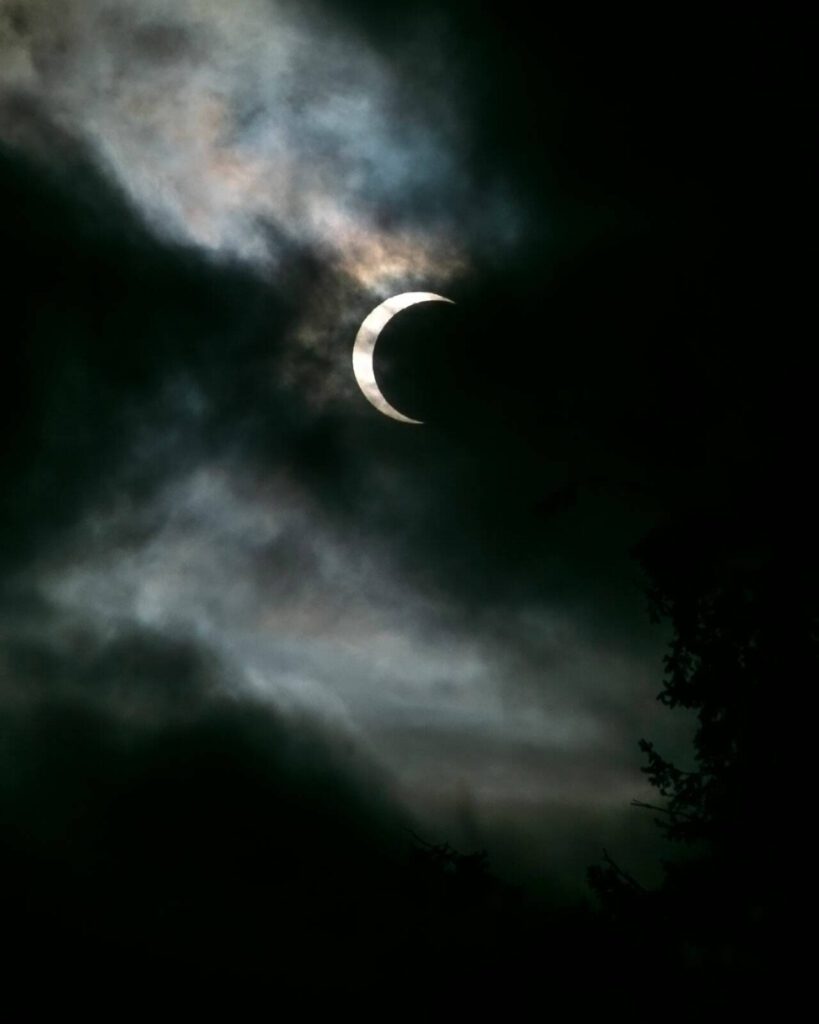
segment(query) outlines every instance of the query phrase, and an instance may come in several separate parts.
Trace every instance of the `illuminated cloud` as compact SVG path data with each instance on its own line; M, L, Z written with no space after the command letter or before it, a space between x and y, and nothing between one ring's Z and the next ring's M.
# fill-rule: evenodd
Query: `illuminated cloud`
M265 478L234 466L210 464L169 482L151 505L115 504L88 517L74 536L38 568L38 593L65 623L78 623L109 640L137 629L211 649L234 692L265 700L278 710L322 720L336 735L346 735L390 773L406 800L417 808L454 801L465 785L479 806L500 801L616 806L641 789L634 767L623 759L619 721L608 713L631 693L632 713L649 716L656 686L652 665L592 641L584 625L555 606L507 606L466 622L453 598L440 590L413 587L384 543L353 523L343 528L328 518L288 474Z
M0 87L6 96L19 91L38 99L55 123L87 144L160 235L186 240L216 253L275 268L291 243L316 249L356 286L375 293L411 279L445 280L464 265L471 220L503 216L499 195L477 197L457 156L464 136L440 53L428 55L426 79L403 77L349 30L315 7L249 0L224 3L181 0L171 8L158 0L17 1L0 5Z

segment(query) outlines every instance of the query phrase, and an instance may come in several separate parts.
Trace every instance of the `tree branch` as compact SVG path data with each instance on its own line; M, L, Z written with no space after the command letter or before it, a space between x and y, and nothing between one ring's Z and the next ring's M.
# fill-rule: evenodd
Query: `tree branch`
M615 861L610 856L607 850L603 848L603 857L605 861L619 877L634 889L642 893L647 891L639 882L617 865Z
M643 809L650 809L674 817L680 817L691 821L695 821L699 820L696 816L682 811L665 808L635 799L631 801L631 805Z

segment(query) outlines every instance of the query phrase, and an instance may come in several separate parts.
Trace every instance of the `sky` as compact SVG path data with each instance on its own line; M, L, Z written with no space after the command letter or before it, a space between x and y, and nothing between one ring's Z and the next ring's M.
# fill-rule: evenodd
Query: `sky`
M668 630L649 621L643 575L629 551L652 528L680 512L754 497L763 464L789 479L781 454L783 367L746 345L748 324L789 344L782 312L770 313L775 231L766 159L785 131L770 85L764 20L611 12L595 22L555 7L536 32L522 5L314 3L127 0L0 0L0 170L10 265L4 275L4 462L0 626L7 807L49 829L86 789L74 771L105 734L117 751L216 727L227 758L262 747L267 771L324 819L344 807L367 835L413 830L467 850L486 848L498 870L559 902L583 899L586 869L607 846L650 879L663 848L651 819L629 803L650 797L637 742L644 736L684 759L693 723L658 703ZM385 395L422 427L390 421L365 401L352 376L352 343L361 320L383 299L404 291L434 291L455 301L406 309L383 330L374 365ZM247 786L249 815L264 812L254 783ZM65 763L50 757L55 736L65 739ZM793 392L794 431L806 413ZM153 777L149 756L132 770Z

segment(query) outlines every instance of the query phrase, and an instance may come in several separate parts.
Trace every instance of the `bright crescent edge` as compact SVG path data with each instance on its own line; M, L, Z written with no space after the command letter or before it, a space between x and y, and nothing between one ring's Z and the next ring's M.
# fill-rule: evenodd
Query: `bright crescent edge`
M412 419L402 414L390 404L382 394L375 378L373 362L375 345L382 330L397 313L415 304L430 301L437 301L455 304L452 300L434 293L420 292L406 292L389 298L377 306L363 321L357 333L353 348L352 361L355 378L365 398L381 413L403 423L421 425L423 421Z

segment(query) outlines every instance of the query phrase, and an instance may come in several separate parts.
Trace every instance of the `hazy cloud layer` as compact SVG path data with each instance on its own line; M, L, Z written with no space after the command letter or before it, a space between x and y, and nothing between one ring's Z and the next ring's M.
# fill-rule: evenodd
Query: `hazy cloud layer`
M518 235L520 218L500 185L476 182L460 158L469 129L459 114L455 78L434 41L420 31L415 43L423 60L393 67L323 7L250 0L226 4L184 0L170 8L159 0L5 1L0 6L0 103L12 103L11 112L0 116L0 139L60 157L60 148L73 138L89 150L103 172L122 188L159 237L191 242L220 259L238 258L295 295L300 310L281 369L318 406L350 397L349 374L334 372L327 354L345 347L368 308L391 292L421 288L443 291L479 252L495 252ZM46 130L20 116L20 101L35 102L50 124ZM310 253L309 263L294 275L293 251Z
M159 234L193 241L203 248L275 268L292 242L316 249L358 287L374 293L423 279L442 284L465 264L467 244L514 227L499 194L479 194L459 160L464 125L458 120L452 77L425 38L423 72L416 66L411 76L389 65L325 9L259 0L240 0L231 4L184 0L170 7L158 0L93 0L89 2L20 0L0 7L1 84L6 96L18 92L36 97L57 125L89 144L103 168L123 187Z
M641 604L623 581L624 548L641 523L618 531L619 507L566 482L552 433L543 459L541 407L556 389L558 345L547 369L525 356L544 349L532 325L540 291L519 302L539 267L489 315L493 292L481 306L472 264L509 250L518 230L513 205L461 160L470 129L434 45L418 60L392 66L324 11L254 0L166 4L155 2L0 2L0 136L33 159L12 169L17 278L9 308L17 362L6 388L22 408L11 436L21 439L7 474L16 577L7 583L4 635L25 643L5 669L11 699L53 675L109 722L153 715L171 724L189 708L246 706L275 722L274 736L318 729L332 749L357 750L374 783L447 834L482 845L500 820L548 845L548 829L525 831L535 816L613 814L645 790L636 745L641 734L656 736L661 637L645 640ZM420 286L440 291L456 279L475 290L468 350L449 367L455 380L444 427L412 433L378 419L355 392L349 357L355 328L377 294ZM157 692L129 675L127 651L158 649ZM591 379L589 404L607 411L624 403L605 375L619 351ZM571 291L564 316L592 307ZM524 344L514 361L506 352L510 337ZM542 517L534 510L545 493L554 499ZM577 400L571 376L565 406Z
M455 815L465 797L472 807L474 835L481 836L481 815L500 806L617 808L642 791L635 755L635 739L645 726L655 730L656 663L593 635L593 627L555 604L495 606L465 615L457 599L440 586L420 590L407 579L385 536L331 520L290 474L211 462L167 480L150 501L136 505L125 497L89 510L79 526L34 566L28 581L49 612L45 632L87 630L95 643L111 643L138 630L210 652L227 670L218 688L239 698L256 700L288 714L314 719L361 750L393 780L393 792L422 816L448 808Z

